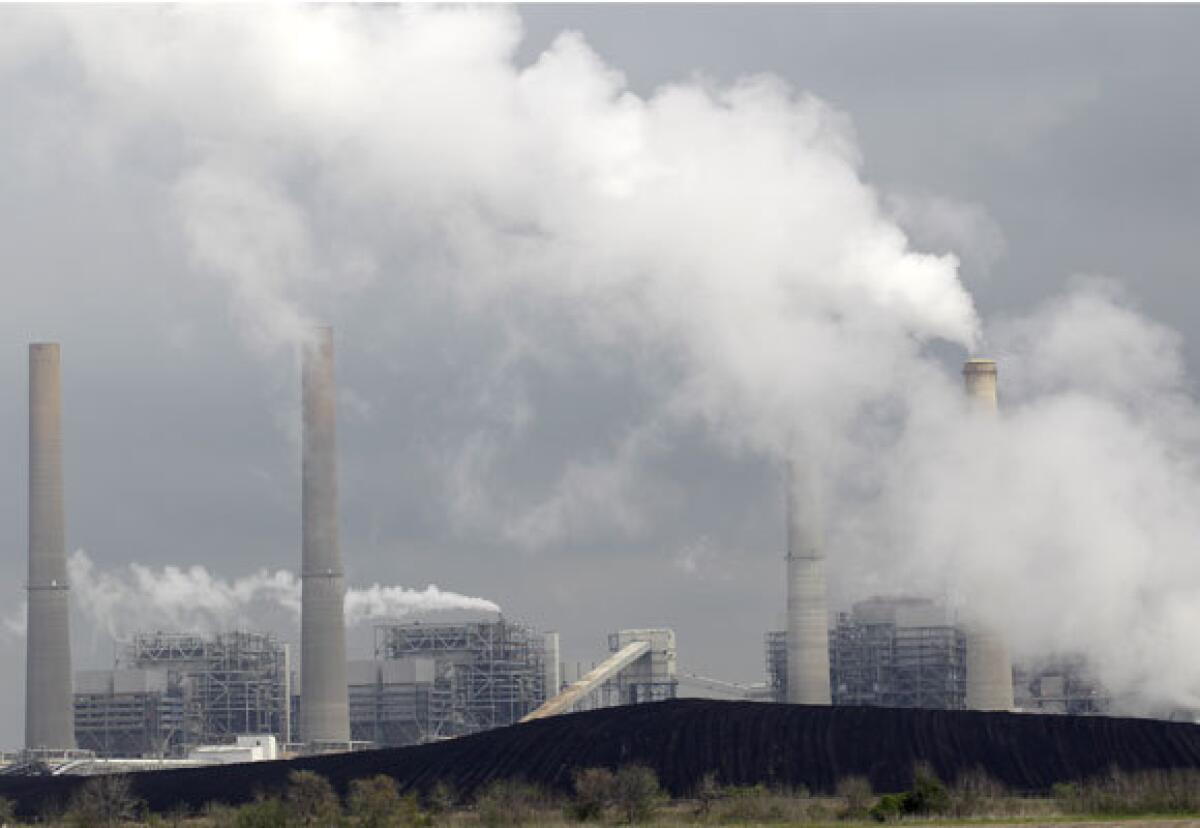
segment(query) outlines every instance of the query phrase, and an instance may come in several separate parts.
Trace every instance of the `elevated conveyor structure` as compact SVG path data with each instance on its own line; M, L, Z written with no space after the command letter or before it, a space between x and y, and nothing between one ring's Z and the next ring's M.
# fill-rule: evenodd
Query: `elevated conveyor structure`
M571 712L573 708L581 702L590 694L598 690L610 679L650 652L650 641L633 641L614 653L579 680L521 719L525 722Z

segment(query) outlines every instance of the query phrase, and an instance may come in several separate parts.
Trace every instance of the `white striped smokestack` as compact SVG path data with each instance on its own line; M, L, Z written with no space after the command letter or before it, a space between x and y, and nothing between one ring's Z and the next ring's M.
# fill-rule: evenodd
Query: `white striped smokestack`
M816 473L812 467L792 460L787 467L787 702L796 704L827 705L831 703L825 561L821 515L821 501Z
M968 619L965 625L967 658L966 709L989 711L1014 709L1011 659L1006 639L1001 632L974 619ZM998 406L996 362L989 359L969 359L964 365L963 371L965 390L973 409L986 415L995 416Z
M75 748L72 696L71 655L69 629L69 598L65 551L61 427L60 350L57 343L38 343L29 345L29 539L27 623L26 748L62 750Z
M336 448L336 395L332 328L320 326L303 346L302 367L302 594L301 737L309 746L344 744L349 741L344 604L344 576L339 544Z

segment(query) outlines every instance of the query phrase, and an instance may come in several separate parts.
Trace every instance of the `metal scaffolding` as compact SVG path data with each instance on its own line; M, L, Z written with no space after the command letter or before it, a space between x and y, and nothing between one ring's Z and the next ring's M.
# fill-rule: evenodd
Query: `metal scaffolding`
M948 709L964 709L966 689L966 637L962 631L948 620L944 608L927 599L905 598L877 598L857 603L851 613L840 613L829 633L831 696L834 705ZM768 680L774 701L786 700L787 668L786 631L769 631L764 640Z
M166 671L170 688L183 698L187 723L185 744L207 744L224 742L239 734L272 734L285 743L290 741L290 670L288 648L272 634L237 631L206 636L192 634L155 632L136 634L126 649L126 663L131 668Z
M375 631L375 656L377 660L427 659L433 661L434 671L427 719L420 736L423 741L467 734L515 723L545 700L544 644L542 637L531 628L500 618L494 621L436 624L412 623L376 626Z

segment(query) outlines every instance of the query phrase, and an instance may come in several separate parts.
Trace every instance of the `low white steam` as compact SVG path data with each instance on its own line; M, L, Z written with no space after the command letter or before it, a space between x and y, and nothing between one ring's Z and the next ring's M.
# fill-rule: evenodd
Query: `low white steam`
M763 75L720 86L692 80L639 96L574 33L563 34L529 65L517 65L520 19L509 9L278 6L70 10L12 19L10 73L63 43L78 72L62 72L65 101L84 100L77 130L101 160L137 165L143 145L157 148L144 173L157 177L197 270L225 280L248 339L267 348L290 343L311 309L357 301L391 309L399 283L453 298L460 313L498 323L511 340L496 349L507 361L568 359L548 330L592 351L621 354L646 387L645 421L664 431L702 426L725 448L776 457L800 445L829 481L831 579L920 588L942 583L1010 634L1020 652L1084 651L1116 690L1157 703L1200 704L1200 517L1200 412L1185 380L1177 335L1150 321L1103 283L1085 282L1026 317L980 324L951 254L915 251L893 217L901 212L929 238L986 239L981 267L1001 253L1004 239L977 207L963 219L944 201L934 211L892 208L864 180L852 127L832 106ZM515 515L488 502L497 440L467 441L468 461L442 464L465 478L453 507L518 545L544 550L611 517L617 532L634 533L652 519L638 490L643 444L566 468L545 500ZM76 594L109 624L140 607L178 624L245 611L248 601L295 602L294 576L267 572L226 583L199 569L131 570L127 574L76 578ZM1002 412L990 420L967 411L956 370L933 359L927 344L940 340L971 350L984 340L1000 361ZM441 601L447 593L394 593L380 587L346 602L353 612Z
M291 620L298 620L301 606L301 585L297 576L286 570L262 570L230 580L214 575L202 566L153 568L134 563L115 570L101 571L84 551L78 550L68 560L73 608L87 620L87 628L102 631L115 640L123 640L136 631L158 629L216 631L260 624L272 610L283 609ZM347 624L354 625L385 619L397 619L411 614L453 610L499 612L500 608L492 601L441 590L435 584L420 590L375 584L365 589L348 588L344 606ZM24 633L23 622L17 632Z

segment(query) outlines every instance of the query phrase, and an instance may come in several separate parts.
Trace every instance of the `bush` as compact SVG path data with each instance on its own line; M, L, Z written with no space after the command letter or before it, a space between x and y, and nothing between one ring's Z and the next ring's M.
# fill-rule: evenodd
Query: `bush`
M1003 786L981 769L960 773L953 789L949 793L949 812L957 817L996 815L1007 811L1006 802L1007 792Z
M291 771L288 777L288 784L285 797L287 815L296 825L329 827L341 821L341 805L329 782L323 777L311 771Z
M588 768L575 771L573 779L575 794L567 807L567 815L579 821L600 819L615 798L616 781L612 772L605 768Z
M1192 770L1149 771L1131 774L1114 769L1105 776L1080 784L1062 784L1054 786L1054 796L1060 808L1071 814L1117 815L1176 814L1194 814L1200 811L1200 771Z
M126 821L133 821L142 809L142 802L133 795L129 778L122 774L112 774L92 777L77 790L71 801L71 806L66 815L68 824L89 828L97 826L114 826Z
M356 779L351 783L349 801L350 811L362 828L391 828L395 826L414 826L422 824L421 815L415 794L401 796L395 780L383 774L365 779Z
M906 813L906 801L909 794L885 794L879 800L869 811L869 815L878 822L888 822L897 820Z
M232 822L233 828L288 828L288 810L284 802L276 798L265 798L242 806L236 810Z
M949 813L951 809L951 801L950 794L929 765L921 763L914 770L914 778L913 789L905 793L885 795L869 811L870 816L878 821L891 821L907 815L929 816Z
M12 801L4 797L0 797L0 825L8 825L16 823L15 808Z
M872 788L868 778L860 776L853 776L842 779L838 784L837 795L843 799L843 807L839 815L842 819L861 819L866 817L874 799Z
M722 792L715 773L709 772L702 777L695 793L695 799L697 804L696 815L706 817L711 813L714 802L720 798Z
M455 808L458 803L458 797L452 786L444 781L438 781L425 796L425 808L432 817L444 816Z
M925 816L948 813L950 809L950 799L949 792L928 764L922 763L915 768L913 790L909 792L907 804L908 813Z
M654 771L646 766L635 764L624 766L616 772L614 784L614 804L622 818L629 824L634 824L649 821L656 813L666 798L661 789Z
M490 828L497 826L523 825L533 820L539 809L546 807L549 803L549 797L537 787L515 780L497 780L489 785L477 798L476 805L481 823Z

